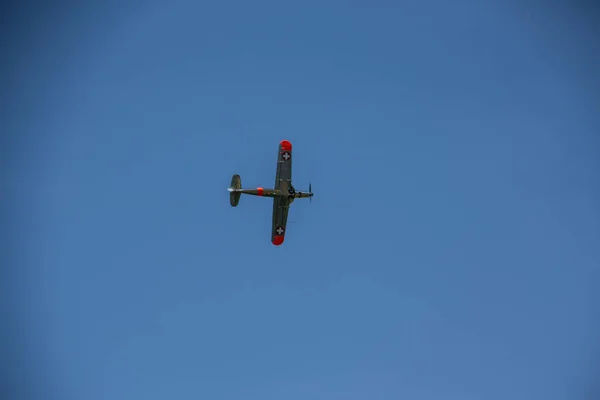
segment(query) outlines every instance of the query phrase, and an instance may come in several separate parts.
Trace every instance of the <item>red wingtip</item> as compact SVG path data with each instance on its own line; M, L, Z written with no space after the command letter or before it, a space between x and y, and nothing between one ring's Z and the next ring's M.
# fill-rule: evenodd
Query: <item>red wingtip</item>
M274 236L272 240L272 243L276 246L278 246L282 244L284 240L284 236Z
M280 143L282 150L291 151L292 149L292 143L287 140L282 140Z

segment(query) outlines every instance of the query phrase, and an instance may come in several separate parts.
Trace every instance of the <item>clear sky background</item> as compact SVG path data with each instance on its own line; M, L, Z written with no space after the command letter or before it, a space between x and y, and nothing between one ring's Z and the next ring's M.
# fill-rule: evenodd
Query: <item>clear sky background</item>
M143 4L108 2L101 6L11 8L3 17L3 107L5 184L12 267L9 275L4 346L11 356L2 373L12 389L36 399L128 400L135 399L277 400L374 399L549 400L587 397L598 375L600 229L599 47L596 9L560 2L438 1L235 1L207 2L176 0ZM312 182L315 197L292 204L285 244L277 248L270 243L272 200L243 196L237 209L230 206L226 189L233 173L240 173L244 187L273 186L278 143L285 138L294 145L293 183L302 191Z

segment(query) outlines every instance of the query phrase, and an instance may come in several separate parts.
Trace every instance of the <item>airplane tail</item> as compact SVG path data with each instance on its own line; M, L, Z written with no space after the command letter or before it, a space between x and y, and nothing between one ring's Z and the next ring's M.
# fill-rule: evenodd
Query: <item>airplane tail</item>
M242 188L240 175L236 174L235 173L232 177L230 186L228 189L230 192L230 203L232 207L236 207L238 204L242 193L237 191L233 191L236 189L240 189Z

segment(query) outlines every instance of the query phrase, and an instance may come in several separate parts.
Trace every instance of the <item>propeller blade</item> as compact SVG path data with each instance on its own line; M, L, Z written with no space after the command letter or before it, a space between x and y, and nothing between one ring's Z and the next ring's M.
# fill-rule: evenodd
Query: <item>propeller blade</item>
M309 194L310 192L309 202L312 203L312 185L313 184L309 183Z

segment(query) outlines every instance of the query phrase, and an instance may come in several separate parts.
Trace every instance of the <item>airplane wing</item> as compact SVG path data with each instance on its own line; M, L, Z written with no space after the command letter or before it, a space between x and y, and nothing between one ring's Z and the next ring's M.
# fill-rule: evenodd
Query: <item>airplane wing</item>
M292 175L292 146L289 141L285 140L280 142L278 150L278 159L276 173L275 190L287 190L291 183ZM272 234L271 239L273 244L277 246L281 245L284 241L288 216L289 206L289 202L287 198L278 196L274 198L273 204L272 227Z
M278 152L278 159L276 173L275 188L277 191L280 187L282 182L291 182L292 176L292 145L288 140L284 140L280 142Z
M288 216L289 204L286 197L275 197L273 203L272 226L272 234L271 239L273 244L277 246L281 245L284 241Z

